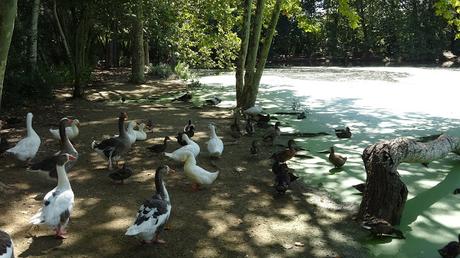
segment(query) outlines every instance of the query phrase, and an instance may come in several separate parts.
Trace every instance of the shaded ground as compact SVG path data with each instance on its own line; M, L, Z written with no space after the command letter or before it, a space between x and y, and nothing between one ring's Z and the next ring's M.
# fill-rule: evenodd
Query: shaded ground
M249 146L252 138L242 137L237 144L226 146L222 159L216 161L217 169L206 156L206 142L208 138L207 122L214 122L225 143L233 141L229 134L230 110L217 108L198 108L189 104L155 101L156 97L186 89L179 82L151 81L144 85L134 86L121 81L128 77L106 75L97 79L89 92L88 99L93 101L65 101L66 91L59 92L58 102L51 106L37 107L25 107L14 111L24 116L28 110L35 112L34 127L42 139L39 158L58 150L57 143L51 140L48 128L64 115L78 117L81 123L80 135L74 142L80 154L79 162L69 174L76 199L69 230L68 240L60 241L49 236L52 232L44 227L31 232L32 237L28 236L29 225L28 220L40 207L42 197L36 196L50 190L56 184L25 172L23 165L13 163L11 159L3 157L0 161L1 181L11 188L0 194L0 228L12 234L15 243L16 255L20 257L232 257L367 257L367 253L354 239L365 236L351 219L352 213L351 208L336 204L325 195L300 183L294 183L291 190L284 196L276 196L273 191L270 164L265 158L271 154L271 148L267 145L257 161L249 158ZM124 185L114 185L107 176L106 163L90 149L91 140L116 133L117 114L121 111L127 111L130 120L152 119L156 126L146 142L136 142L126 158L127 162L135 171L135 175ZM167 245L142 246L137 239L124 236L127 227L133 222L137 209L144 199L152 195L154 168L163 163L176 167L179 173L168 175L165 180L172 199L171 229L161 234ZM159 143L164 136L174 136L185 124L188 119L196 120L197 132L193 139L203 148L197 163L210 170L220 170L219 179L209 188L197 193L192 193L190 183L181 172L181 166L163 158L151 154L144 148L154 143ZM123 96L128 99L151 98L150 104L122 103L119 99ZM24 135L25 127L11 130L10 137ZM239 173L234 171L234 166L242 166L246 171ZM179 146L174 142L167 147L171 152Z

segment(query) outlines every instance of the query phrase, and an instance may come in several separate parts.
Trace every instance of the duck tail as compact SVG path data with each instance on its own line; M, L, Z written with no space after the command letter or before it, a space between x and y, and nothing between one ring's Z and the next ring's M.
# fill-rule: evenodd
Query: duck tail
M211 180L213 182L216 180L219 174L219 171L215 171L217 172L212 173Z
M97 143L94 139L91 144L91 148L94 150L97 144Z
M30 220L29 222L34 225L36 225L44 223L43 216L42 217L42 212L41 210L33 216Z
M137 226L135 225L131 225L127 230L125 234L126 235L132 236L136 235L140 233Z

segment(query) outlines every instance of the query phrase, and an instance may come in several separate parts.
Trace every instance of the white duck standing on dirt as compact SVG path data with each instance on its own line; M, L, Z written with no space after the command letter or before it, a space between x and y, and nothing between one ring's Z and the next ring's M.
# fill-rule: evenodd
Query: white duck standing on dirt
M18 160L25 161L30 160L34 158L40 146L41 141L38 135L33 128L32 125L33 114L29 112L26 119L27 132L27 136L18 142L15 147L6 150L6 152L14 155Z
M192 184L192 188L194 191L198 191L201 184L202 185L211 185L216 179L218 177L219 171L214 172L210 172L198 166L197 166L195 157L194 156L191 152L187 152L185 156L186 157L184 167L184 172L187 177L193 182Z
M138 211L136 219L133 225L128 228L125 235L136 236L140 238L146 243L158 243L162 244L166 242L160 239L159 235L163 230L169 218L171 210L171 204L168 192L163 181L163 175L172 171L168 166L162 165L156 169L155 178L155 183L156 193L151 199L144 201Z
M210 139L207 143L207 148L210 156L213 157L220 158L222 154L224 149L224 145L222 141L216 134L215 126L213 124L209 124L208 127L210 130Z
M14 251L13 242L9 234L1 230L0 231L0 258L14 258Z
M33 216L30 221L33 225L45 224L55 230L56 238L64 239L66 234L65 229L69 221L74 202L74 196L65 168L65 164L71 160L76 159L71 155L65 153L60 155L56 165L56 167L58 178L58 182L56 187L45 195L43 202L43 206L38 213Z
M138 130L134 130L136 137L136 141L143 141L147 139L147 135L145 131L144 130L146 126L144 123L140 123L142 124L138 125Z
M79 130L78 125L79 127L80 123L78 119L73 119L69 127L68 125L65 129L67 137L71 140L75 138L79 135ZM49 129L50 133L52 134L53 138L58 140L62 139L60 137L59 129Z
M186 158L187 153L191 152L194 157L197 157L200 152L200 148L198 144L191 140L186 134L182 134L182 139L188 144L180 148L171 153L165 153L165 157L166 156L178 162L184 162Z

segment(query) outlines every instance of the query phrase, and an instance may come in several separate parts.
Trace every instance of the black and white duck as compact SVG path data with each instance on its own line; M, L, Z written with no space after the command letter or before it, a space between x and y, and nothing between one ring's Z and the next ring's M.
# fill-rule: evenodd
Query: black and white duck
M294 173L289 172L289 169L286 163L282 163L278 162L275 161L272 166L272 171L275 175L275 182L274 186L276 191L280 194L283 194L288 190L290 183L298 179L298 177L293 174Z
M167 141L170 140L172 140L167 136L166 136L163 141L163 144L156 144L152 146L146 148L155 153L161 153L165 152L165 151L167 147Z
M12 239L9 234L1 230L0 231L0 258L14 258L14 247Z
M263 136L263 141L267 142L271 142L273 145L273 143L279 135L280 137L281 132L279 126L280 128L281 123L280 122L276 122L274 126L267 131Z
M336 168L339 168L343 166L347 160L347 157L345 157L335 153L335 150L333 146L331 148L330 146L330 151L328 159Z
M221 103L223 101L219 98L214 96L215 97L212 97L208 99L205 100L205 105L211 106L215 106Z
M14 147L6 150L6 153L12 154L18 159L22 161L27 161L33 159L38 151L39 147L40 147L41 141L38 135L33 128L32 125L33 114L29 112L26 119L27 136L19 141Z
M452 241L450 242L442 248L438 250L438 253L444 258L453 258L457 257L460 253L460 233L458 236L458 242L456 241Z
M58 179L56 165L59 159L60 155L66 153L71 155L75 158L66 163L66 171L68 172L76 163L79 155L67 136L67 129L66 131L67 126L72 124L74 122L70 119L66 118L62 118L59 123L59 128L60 150L56 153L52 155L47 157L40 161L32 164L29 168L28 171L34 172L38 172L46 174L50 178Z
M124 122L127 118L127 114L123 111L119 116L118 122L119 136L110 138L104 140L99 143L93 141L91 145L92 149L96 151L99 155L108 161L108 166L109 170L113 170L113 163L121 159L123 155L129 151L131 147L131 143L124 126Z
M195 126L190 119L189 121L188 119L188 123L184 126L183 132L186 133L189 138L192 138L194 135L195 130Z
M133 170L124 163L121 169L116 170L116 171L111 173L108 175L114 182L122 184L124 183L124 181L133 175Z
M346 129L335 129L335 133L338 138L351 138L352 135L351 131L349 127L344 128Z
M177 101L187 102L191 100L192 98L192 94L190 92L186 92L186 93L178 97L173 99L172 102Z
M174 152L170 153L164 152L165 156L170 158L178 162L184 162L186 157L186 153L191 152L195 158L196 157L200 154L200 149L199 145L192 140L188 138L187 134L182 134L182 140L186 142L188 144L175 150Z
M156 169L155 178L155 184L156 192L151 199L145 200L138 210L136 219L132 225L127 230L125 234L126 235L139 237L144 243L157 243L162 244L166 242L158 237L164 229L165 225L168 221L170 214L172 208L169 195L163 180L163 176L171 171L173 171L167 165L162 165Z
M45 195L43 202L43 207L31 218L30 223L35 225L44 224L52 228L55 232L57 238L65 238L65 229L69 221L74 202L74 196L65 168L65 164L70 161L77 159L68 153L59 154L56 166L58 182L56 187Z

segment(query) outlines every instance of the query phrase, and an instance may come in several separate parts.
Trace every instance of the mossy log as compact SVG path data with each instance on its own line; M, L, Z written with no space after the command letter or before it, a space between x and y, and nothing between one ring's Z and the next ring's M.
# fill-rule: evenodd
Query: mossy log
M430 142L424 143L411 139L405 138L398 138L393 140L380 142L367 147L363 152L362 158L366 169L367 176L365 188L359 210L358 218L362 219L367 215L383 219L394 225L399 225L407 198L408 191L406 186L401 180L397 169L400 163L426 163L444 158L448 153L453 152L460 155L460 138L455 137L443 134L436 139Z

